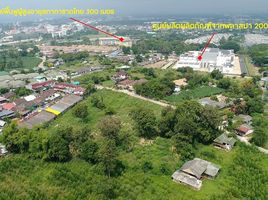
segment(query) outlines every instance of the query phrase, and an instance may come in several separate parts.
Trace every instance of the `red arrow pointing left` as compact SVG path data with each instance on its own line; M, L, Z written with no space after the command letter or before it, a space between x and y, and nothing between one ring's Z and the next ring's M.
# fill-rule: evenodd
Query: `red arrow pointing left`
M70 18L70 20L72 20L84 25L85 26L89 27L99 32L101 32L105 34L115 38L122 42L124 41L124 38L123 37L119 37L110 33L107 32L99 29L95 27L85 23L81 21L74 18Z

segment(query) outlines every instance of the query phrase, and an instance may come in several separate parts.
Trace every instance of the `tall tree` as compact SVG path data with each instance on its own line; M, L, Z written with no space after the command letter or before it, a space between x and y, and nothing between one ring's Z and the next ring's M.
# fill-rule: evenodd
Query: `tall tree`
M118 141L119 132L121 128L121 123L120 119L117 118L113 116L105 116L107 117L103 118L99 124L99 128L101 132L103 137L108 140L114 140L116 143L117 145Z
M98 154L99 160L104 169L105 174L110 178L112 174L116 171L117 163L118 152L117 149L116 144L114 140L104 140L101 146L100 147Z
M157 127L156 118L152 110L145 108L138 108L134 110L133 110L131 114L131 116L135 123L136 129L137 127L138 132L141 137L150 138L152 138L156 136L157 134Z
M81 104L76 105L73 110L73 114L77 117L83 119L85 119L88 115L88 108L87 104L83 103L79 103Z

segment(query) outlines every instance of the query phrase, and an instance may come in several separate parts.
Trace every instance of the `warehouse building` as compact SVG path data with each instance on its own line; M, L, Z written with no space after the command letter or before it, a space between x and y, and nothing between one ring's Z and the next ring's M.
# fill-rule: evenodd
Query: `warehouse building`
M224 74L235 74L240 73L239 75L241 75L240 65L239 67L238 65L239 70L237 70L237 61L236 63L237 58L235 55L233 50L222 50L218 48L207 48L202 57L201 61L198 60L198 56L200 56L202 52L198 51L190 51L184 54L180 55L179 61L175 64L173 68L178 69L178 68L189 67L194 69L195 70L200 71L211 72L214 70L218 70L222 72Z
M53 120L53 119L57 116L53 114L45 111L41 111L41 112L34 116L30 118L19 124L19 127L25 127L30 129L34 127L35 126L43 124L47 122L49 122Z
M56 115L58 115L64 112L69 108L73 106L82 100L82 97L75 95L67 95L63 97L60 101L53 105L47 108L46 111L52 113Z

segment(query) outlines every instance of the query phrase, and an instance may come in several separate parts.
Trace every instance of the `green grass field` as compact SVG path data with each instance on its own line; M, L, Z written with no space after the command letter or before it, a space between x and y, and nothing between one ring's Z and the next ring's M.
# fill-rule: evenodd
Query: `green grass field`
M242 176L237 180L230 175L230 171L238 169L232 169L235 161L244 157L254 159L254 163L262 170L268 173L268 157L258 152L248 153L244 153L244 147L238 144L230 153L210 146L198 145L196 151L196 157L202 158L221 166L221 170L218 176L215 180L204 179L201 191L197 191L187 186L176 183L171 180L171 174L183 164L178 155L173 151L171 139L167 139L158 137L150 143L145 144L140 142L140 139L136 135L130 115L132 109L141 106L151 108L159 118L162 108L160 106L131 97L124 94L106 90L96 91L96 95L102 96L106 106L109 106L116 111L116 116L120 118L123 126L122 133L128 133L129 137L133 137L132 143L132 147L130 151L119 149L119 158L125 167L125 169L122 175L112 179L117 182L117 186L114 190L118 200L130 199L137 200L186 200L190 199L195 200L208 200L219 199L218 196L222 195L220 199L225 199L225 196L235 187L241 188L244 180L248 180L246 184L250 184L252 177ZM103 189L105 184L109 189L106 176L101 175L100 170L96 165L92 165L82 160L76 158L66 163L57 163L31 159L26 155L10 155L5 158L0 158L0 199L90 199L95 200L104 199L102 195L110 192ZM105 112L92 106L91 101L92 97L88 97L85 101L88 106L89 112L89 117L83 121L73 116L72 109L60 116L53 122L49 126L45 131L51 132L58 125L70 125L75 128L86 124L91 128L94 135L98 135L97 125L101 119L105 116ZM252 165L248 167L242 166L238 166L239 172L252 170L257 167ZM151 168L145 170L143 166L146 162L151 163ZM263 181L262 186L259 190L267 189L268 185ZM258 185L251 190L258 192ZM245 199L253 199L248 197L243 193ZM256 183L252 183L252 188Z
M258 72L258 68L252 64L251 60L249 56L245 55L244 57L245 63L249 73L249 76L255 76L259 74Z
M170 177L173 172L180 167L182 163L176 155L171 150L171 144L169 139L157 138L152 145L144 146L137 144L130 153L121 152L120 157L126 167L125 171L120 177L116 178L118 185L116 189L117 195L117 199L133 199L142 200L146 199L177 200L184 200L188 199L197 200L203 200L218 199L217 196L222 195L234 186L233 177L229 175L229 170L232 170L233 163L239 154L241 154L241 147L237 146L232 152L226 152L215 148L211 146L200 146L197 157L208 160L221 166L221 171L215 180L203 179L203 186L199 192L187 186L173 182ZM35 199L35 196L42 196L42 199L78 199L99 199L98 194L103 192L98 190L98 186L105 184L105 178L98 174L95 167L79 159L74 159L67 163L53 163L30 159L23 155L14 155L0 160L0 176L1 180L0 185L0 191L2 199ZM258 154L260 160L256 163L268 173L268 157ZM152 169L145 172L142 167L145 162L152 162ZM206 156L207 152L214 156ZM246 197L242 199L250 199ZM243 176L241 180L243 183Z
M116 112L116 116L120 118L120 119L124 124L124 128L128 129L133 132L133 128L131 124L130 114L133 109L137 107L148 107L152 109L157 116L161 116L160 115L162 108L161 106L134 98L122 93L110 91L111 90L99 90L94 94L103 98L104 103L107 108L111 108ZM72 122L71 125L75 127L76 126L78 127L86 124L90 126L94 130L98 129L96 127L99 120L105 116L105 110L101 110L92 106L91 101L91 96L85 100L88 106L89 115L88 119L84 120L84 121L74 117L71 110L67 111L64 115L58 117L52 124L50 128L58 124L70 125L70 122Z
M214 95L222 93L225 90L218 88L213 87L206 86L197 88L191 90L183 91L182 92L178 94L174 94L165 98L166 101L177 103L184 100L191 99L199 99L204 97L208 97Z
M9 71L16 70L29 69L33 69L33 68L38 66L38 65L41 61L41 59L36 57L21 57L21 59L23 64L24 65L19 68L10 68L6 70ZM7 63L8 62L12 61L12 59L7 59Z

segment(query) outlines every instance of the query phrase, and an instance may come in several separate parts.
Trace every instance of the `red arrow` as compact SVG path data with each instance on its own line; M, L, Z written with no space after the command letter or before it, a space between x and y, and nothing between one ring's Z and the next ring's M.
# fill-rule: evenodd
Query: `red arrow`
M202 51L201 55L199 55L197 59L200 61L202 60L203 56L203 55L211 42L216 33L214 32L212 36L210 38Z
M93 29L99 32L101 32L105 34L115 38L122 42L124 41L124 38L123 37L119 37L110 33L107 32L99 29L95 27L85 23L74 18L70 18L70 20L72 20L84 25Z

